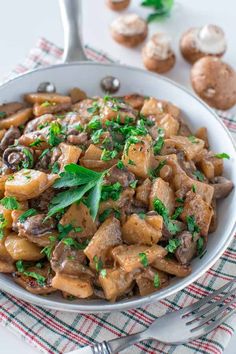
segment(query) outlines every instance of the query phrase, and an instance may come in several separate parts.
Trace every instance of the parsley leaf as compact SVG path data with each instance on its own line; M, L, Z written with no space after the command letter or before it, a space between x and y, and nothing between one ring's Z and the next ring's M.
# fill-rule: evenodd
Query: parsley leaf
M101 195L103 179L103 174L97 181L90 191L87 199L86 202L87 207L89 208L92 219L95 220L98 212Z
M28 168L32 168L34 163L34 159L32 154L27 148L23 148L22 151L25 156L26 156L26 160L23 160L22 163L22 167L27 169Z
M172 215L171 219L174 220L178 219L178 218L181 214L182 213L184 208L182 207L184 206L178 206L175 210L173 215Z
M46 284L45 285L46 281L46 278L40 274L35 272L28 271L24 271L23 274L24 275L28 276L35 279L39 285L40 286L45 286Z
M193 144L198 144L199 142L195 136L191 135L189 136L188 137L189 141Z
M117 165L117 168L122 170L124 167L124 165L122 161L120 160L118 161L116 167Z
M157 289L160 285L160 279L158 273L155 273L153 281L155 289L156 287Z
M155 143L154 142L153 149L154 155L158 155L160 152L164 144L164 139L161 135Z
M101 160L106 161L112 160L113 159L117 156L118 152L116 150L110 151L105 149L102 151Z
M102 269L100 272L100 276L103 278L105 278L107 274L107 270L106 269Z
M168 209L165 206L160 199L156 198L153 203L154 209L158 214L162 216L165 224L170 233L173 235L174 235L181 230L180 229L179 226L174 223L170 220L169 213Z
M204 182L204 175L198 170L197 170L193 172L193 174L197 179L198 180L202 182L203 180Z
M28 146L33 147L37 147L41 145L41 143L45 142L45 141L39 138L35 138L37 139Z
M105 200L111 199L115 201L119 199L121 194L122 188L121 184L118 182L115 183L110 185L103 185L101 195L101 200L103 201L107 201Z
M0 119L5 118L7 116L6 112L0 111Z
M60 170L60 166L58 162L57 161L52 165L51 172L54 174L58 174Z
M18 210L19 208L19 204L16 199L15 197L4 197L0 202L4 207L5 208L9 210Z
M70 238L66 238L62 240L63 243L74 248L78 250L83 250L87 247L88 243L88 241L87 240L83 242L79 243L78 241L74 239L69 237Z
M37 213L36 209L32 208L30 209L29 209L19 216L18 220L21 224L22 223L29 217L36 215Z
M93 259L93 260L95 264L95 268L97 272L100 272L101 271L103 267L103 263L100 257L98 259L98 257L96 254Z
M56 237L54 236L49 236L50 244L44 247L41 251L41 253L46 255L49 260L50 260L52 253L53 250L56 242Z
M4 229L7 225L7 220L5 219L3 214L1 212L0 217L0 241L4 236L4 232L3 234Z
M23 260L18 260L16 263L16 268L18 272L24 272L25 270L24 263L23 265Z
M63 140L62 138L63 130L61 124L57 122L52 122L50 125L49 129L48 138L48 143L52 146L56 146L60 144Z
M197 252L200 257L201 257L204 251L204 239L205 238L201 237L197 240Z
M199 227L196 223L194 216L190 215L189 214L186 218L186 220L188 231L192 233L193 237L200 232L200 228Z
M146 253L142 252L143 253L139 253L140 263L146 268L148 265L149 264L148 259Z
M181 245L181 241L178 239L172 238L174 239L170 239L167 246L164 248L170 253L174 253L179 246Z
M230 159L230 156L226 153L218 153L220 154L215 154L214 157L216 157L220 159Z

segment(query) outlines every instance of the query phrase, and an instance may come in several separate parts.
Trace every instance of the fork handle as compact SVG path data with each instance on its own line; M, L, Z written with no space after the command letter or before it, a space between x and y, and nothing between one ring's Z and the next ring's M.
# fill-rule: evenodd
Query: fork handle
M143 335L145 331L144 331L131 335L122 337L111 340L107 342L105 342L107 347L109 351L108 354L114 354L119 352L129 347L133 344L137 342L141 341L148 338L143 336Z

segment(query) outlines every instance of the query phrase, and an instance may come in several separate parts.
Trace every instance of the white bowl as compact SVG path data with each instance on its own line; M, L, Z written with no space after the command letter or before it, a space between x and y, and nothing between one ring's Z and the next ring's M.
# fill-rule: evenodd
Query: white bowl
M226 127L213 111L199 99L184 88L168 79L139 69L111 64L87 63L62 64L37 70L18 77L1 86L0 91L1 102L19 100L24 93L37 90L39 83L46 81L54 82L59 93L65 93L71 88L76 86L86 91L90 96L103 94L100 88L100 80L109 74L119 78L122 86L118 94L138 93L171 101L180 108L184 117L193 131L202 126L207 127L209 136L210 146L217 153L224 152L228 153L232 159L225 161L224 175L236 184L236 176L235 145ZM236 203L236 193L235 188L229 196L218 203L218 212L219 224L216 232L210 234L206 253L202 259L196 258L192 263L192 273L188 277L181 279L174 278L169 286L148 296L133 298L112 303L100 300L76 300L72 302L67 301L58 294L52 294L46 297L31 294L16 284L9 275L0 274L0 285L1 289L21 299L31 303L52 309L85 313L92 313L109 311L118 311L138 307L170 296L184 288L196 280L208 270L218 259L230 243L233 237L236 221L235 207Z

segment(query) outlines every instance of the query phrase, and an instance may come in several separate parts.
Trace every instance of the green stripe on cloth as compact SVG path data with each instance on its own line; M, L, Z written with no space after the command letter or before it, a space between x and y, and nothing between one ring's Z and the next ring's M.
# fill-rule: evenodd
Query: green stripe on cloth
M134 333L145 329L157 318L169 311L177 310L194 302L207 295L225 283L229 278L236 277L236 237L226 252L214 266L196 282L180 292L159 302L137 309L123 312L94 315L88 314L67 313L58 311L52 311L28 304L0 291L0 323L5 326L44 353L51 354L62 354L82 346ZM148 353L171 354L222 354L236 326L235 318L231 318L216 330L200 340L194 341L185 345L175 346L169 346L153 341L147 341L131 347L124 353L129 354L144 354ZM25 61L21 64L11 73L11 77L30 69L59 62L63 51L50 42L44 39L39 39L36 48L32 49ZM105 54L86 46L86 53L90 59L105 63L112 62L111 58ZM228 113L217 112L232 132L236 134L236 119Z

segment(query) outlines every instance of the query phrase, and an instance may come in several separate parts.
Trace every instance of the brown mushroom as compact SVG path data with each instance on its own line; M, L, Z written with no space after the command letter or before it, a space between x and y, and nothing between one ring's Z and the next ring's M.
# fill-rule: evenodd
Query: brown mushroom
M152 36L150 40L147 42L142 51L143 62L145 67L149 70L159 73L164 73L170 70L175 64L176 58L175 60L175 55L171 47L170 42L170 38L164 33L157 33Z
M16 127L10 127L5 133L2 139L1 138L0 146L0 150L4 151L6 149L11 145L13 145L16 139L18 139L21 135L21 134L20 130Z
M125 9L129 6L130 2L130 0L106 0L106 3L109 8L114 11L121 11Z
M214 187L214 198L218 199L227 197L233 188L234 186L232 181L222 176L219 176L214 178L212 186Z
M148 30L147 26L146 21L141 18L135 14L127 14L117 18L112 22L111 27L111 33L114 40L119 43L127 47L134 47L138 45L144 41L147 35Z
M11 169L13 171L17 171L22 168L32 168L34 163L34 159L33 150L27 147L18 145L18 146L9 147L4 151L3 156L3 161L7 167Z
M211 106L215 108L225 110L230 108L235 105L236 101L236 72L228 63L222 62L219 58L215 57L208 56L201 59L196 62L193 66L191 72L191 79L193 88L197 95L198 95Z
M213 25L206 25L199 28L192 28L183 34L180 43L180 49L183 56L189 63L194 63L199 59L206 56L210 55L220 57L225 53L226 49L226 43L225 36L223 30L219 26Z
M182 264L189 264L192 259L196 256L197 252L197 241L199 237L199 235L195 235L193 238L193 235L188 231L183 231L179 236L178 234L177 239L181 241L181 245L176 249L175 255L178 261Z

